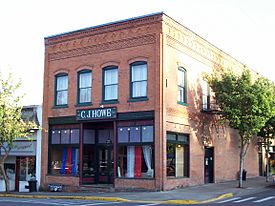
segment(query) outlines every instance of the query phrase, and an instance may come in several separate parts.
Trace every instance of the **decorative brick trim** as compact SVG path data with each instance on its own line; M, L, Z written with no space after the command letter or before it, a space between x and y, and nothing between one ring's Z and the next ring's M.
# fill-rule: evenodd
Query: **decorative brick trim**
M244 65L233 57L221 50L216 47L198 35L176 21L169 17L164 17L165 26L167 26L167 33L166 37L167 41L167 45L168 45L180 51L186 51L186 49L203 58L218 66L227 68L228 66L232 67L236 66L239 67L243 67ZM198 58L198 56L195 57Z
M126 48L134 47L149 44L153 44L157 41L154 35L143 35L145 36L141 36L133 38L127 39L111 42L95 45L94 45L87 47L60 52L49 54L49 61L51 61L63 59L80 56L83 56L91 54L100 53L114 50L118 50Z
M162 19L163 13L159 13L151 16L140 17L132 19L126 19L121 21L110 23L105 24L83 29L78 30L57 35L48 37L45 38L45 45L49 46L50 45L54 45L73 40L77 40L83 38L93 36L119 31L142 27L147 25L151 27L153 25L152 24L160 22Z

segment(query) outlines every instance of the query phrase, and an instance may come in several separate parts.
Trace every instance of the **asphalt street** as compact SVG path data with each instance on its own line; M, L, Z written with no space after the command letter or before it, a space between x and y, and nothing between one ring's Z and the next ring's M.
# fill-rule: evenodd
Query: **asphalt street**
M132 203L122 202L112 202L100 201L74 200L54 199L30 199L10 198L1 198L0 202L0 206L38 206L36 205L45 206L117 206L151 206L155 205L166 206L170 206L174 204L170 204L150 203L138 203L130 202Z
M206 206L216 206L220 205L225 206L274 206L275 204L275 191L273 188L262 192L256 193L248 195L242 196L233 196L235 197L225 199L211 203L207 204L203 204Z
M160 202L123 202L103 201L89 200L85 200L53 199L46 199L24 198L8 198L2 197L0 201L0 206L34 206L38 205L45 206L117 206L151 206L155 205L164 206L169 206L167 205L174 206L171 204L167 204ZM262 192L256 193L250 195L238 196L234 196L234 197L203 204L205 206L220 206L218 205L227 206L275 206L275 192L273 188ZM174 204L175 206L179 204ZM184 204L187 205L189 204Z

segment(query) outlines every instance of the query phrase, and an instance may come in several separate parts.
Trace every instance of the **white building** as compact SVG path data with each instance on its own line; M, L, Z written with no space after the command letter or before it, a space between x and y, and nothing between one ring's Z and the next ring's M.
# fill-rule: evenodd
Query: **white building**
M37 187L39 188L40 184L41 166L41 130L36 130L31 137L31 141L25 138L21 138L17 139L15 143L15 147L10 152L8 157L5 162L5 168L10 180L10 190L13 191L25 192L30 190L25 188L31 178L37 180ZM42 126L42 110L41 106L37 105L32 105L30 106L24 106L22 112L22 118L26 120L34 121L38 126ZM2 175L0 173L0 191L5 191L5 183ZM0 152L0 155L4 153L3 148Z

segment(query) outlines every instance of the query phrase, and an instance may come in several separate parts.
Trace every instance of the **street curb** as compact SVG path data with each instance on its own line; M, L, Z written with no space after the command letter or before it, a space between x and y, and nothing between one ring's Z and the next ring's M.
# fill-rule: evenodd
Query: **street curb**
M116 197L110 197L90 196L62 196L48 195L50 196L44 195L26 195L8 194L0 194L0 197L22 198L28 198L47 199L69 199L88 200L99 200L103 201L120 202L130 202L149 203L168 204L201 204L208 203L226 198L234 197L232 193L227 193L214 198L202 201L192 200L171 200L159 201L155 200L155 201L130 200L124 198Z
M223 194L215 198L210 199L202 201L192 200L171 200L163 201L160 203L165 204L201 204L213 202L219 200L226 198L228 198L233 197L233 193L226 193L224 194Z

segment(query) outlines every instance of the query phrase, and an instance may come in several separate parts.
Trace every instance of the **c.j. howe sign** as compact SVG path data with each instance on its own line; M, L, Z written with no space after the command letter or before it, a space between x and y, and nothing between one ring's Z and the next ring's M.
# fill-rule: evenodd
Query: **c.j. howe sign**
M113 108L105 108L87 109L81 109L77 110L76 119L79 120L92 120L109 119L113 119L117 117L117 110L114 106Z

